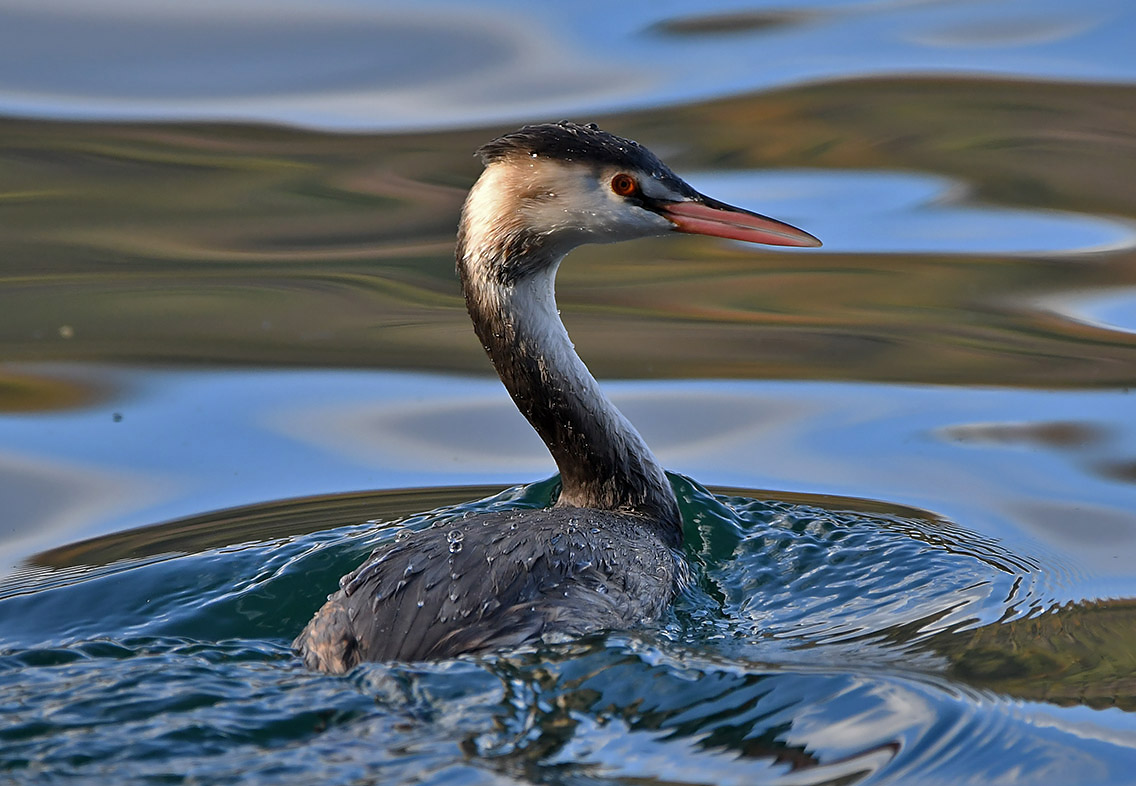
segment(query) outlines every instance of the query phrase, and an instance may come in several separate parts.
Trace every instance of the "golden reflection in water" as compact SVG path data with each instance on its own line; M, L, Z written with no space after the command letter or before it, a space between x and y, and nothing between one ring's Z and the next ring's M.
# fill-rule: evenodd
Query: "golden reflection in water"
M500 486L412 489L377 492L321 495L300 499L279 500L193 516L169 522L117 532L43 551L28 560L31 565L64 570L77 566L104 566L121 560L142 559L162 554L193 553L234 544L269 540L371 521L392 521L433 508L489 496L502 490Z
M1082 704L1099 709L1115 706L1127 711L1136 710L1136 601L1124 600L1073 604L1031 617L933 637L930 646L951 659L950 676L964 682L1019 698L1067 705Z
M39 413L69 410L92 405L107 393L99 389L87 380L80 381L78 377L68 378L56 375L46 376L0 367L0 414L27 413Z
M466 321L450 258L458 207L479 166L469 153L500 128L388 136L340 135L267 127L80 124L4 120L0 125L8 229L2 242L1 339L13 358L371 366L489 372ZM779 254L686 238L581 250L564 266L559 286L566 319L584 357L599 376L836 379L1048 387L1125 385L1136 379L1136 335L1075 321L1035 305L1048 294L1136 285L1136 254L1130 248L1092 254L1008 255L986 254ZM1119 86L927 78L848 81L595 120L660 149L680 172L764 167L928 172L966 184L972 201L1133 219L1136 214L1133 88Z

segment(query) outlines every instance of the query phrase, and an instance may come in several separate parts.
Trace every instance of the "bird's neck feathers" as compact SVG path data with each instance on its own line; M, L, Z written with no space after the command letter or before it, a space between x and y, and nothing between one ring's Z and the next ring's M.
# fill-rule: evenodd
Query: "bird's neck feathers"
M610 402L577 354L559 316L554 291L555 274L566 250L527 230L511 193L498 178L509 177L490 166L472 190L464 208L457 246L457 265L467 305L476 333L515 403L545 443L561 471L562 489L558 504L641 513L663 524L676 543L681 539L681 524L676 499L662 468L636 430Z

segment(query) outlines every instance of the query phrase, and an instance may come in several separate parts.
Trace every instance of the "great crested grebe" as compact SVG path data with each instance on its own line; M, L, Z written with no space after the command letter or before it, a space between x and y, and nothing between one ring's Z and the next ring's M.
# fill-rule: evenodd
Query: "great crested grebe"
M481 514L417 533L375 553L361 567L341 580L341 585L293 643L308 667L341 674L361 661L437 659L608 629L623 629L658 618L687 578L678 502L661 466L635 429L608 400L577 354L559 317L554 294L554 276L563 257L580 244L613 242L677 231L782 246L820 246L818 239L790 225L702 196L641 145L591 126L565 122L528 126L490 142L478 151L485 167L463 206L456 250L457 269L474 328L513 401L542 438L560 470L561 489L555 508Z

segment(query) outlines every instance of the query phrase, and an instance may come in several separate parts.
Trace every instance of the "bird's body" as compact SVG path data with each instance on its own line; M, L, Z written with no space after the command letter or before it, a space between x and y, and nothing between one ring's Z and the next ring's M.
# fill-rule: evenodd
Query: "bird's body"
M555 508L475 515L444 527L425 530L376 554L342 583L293 644L309 667L341 673L361 661L436 659L607 629L623 629L658 618L686 577L679 506L663 469L635 429L608 400L575 351L556 311L554 275L564 255L581 243L614 241L680 231L781 245L816 246L815 238L788 225L711 200L695 191L642 146L592 127L562 123L528 127L493 141L479 152L487 166L464 205L457 246L457 267L474 329L515 403L550 449L560 471L561 491Z
M686 575L685 563L643 517L584 508L557 507L544 511L525 510L483 514L413 534L410 547L386 549L345 579L343 587L317 614L304 635L304 658L310 667L336 672L364 660L425 660L509 647L554 636L575 636L601 629L621 629L659 616Z

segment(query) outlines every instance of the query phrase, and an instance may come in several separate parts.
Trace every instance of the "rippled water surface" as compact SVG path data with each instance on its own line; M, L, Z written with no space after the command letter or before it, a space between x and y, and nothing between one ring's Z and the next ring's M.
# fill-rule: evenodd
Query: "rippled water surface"
M1127 2L738 2L610 8L610 4L201 2L0 3L0 726L0 780L22 783L254 783L1129 784L1136 761L1136 144L1136 10ZM646 143L704 192L808 228L825 247L791 252L685 236L578 250L559 273L560 307L578 350L669 469L681 500L695 582L661 622L636 630L437 664L367 664L340 678L305 672L288 645L344 573L401 533L475 511L549 505L557 490L551 459L501 389L470 329L453 273L453 234L463 194L480 170L472 150L523 121L585 119Z

